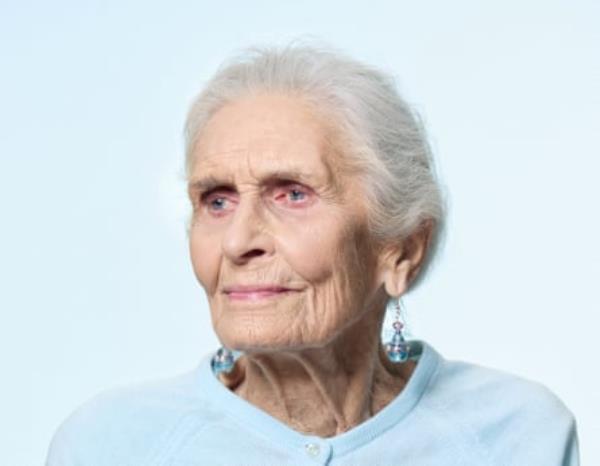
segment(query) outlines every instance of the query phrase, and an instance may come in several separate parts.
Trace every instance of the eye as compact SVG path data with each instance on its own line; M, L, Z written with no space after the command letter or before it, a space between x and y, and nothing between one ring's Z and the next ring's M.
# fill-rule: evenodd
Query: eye
M228 196L224 194L222 190L213 190L203 193L200 197L200 204L206 207L207 210L212 213L221 213L229 209L231 201Z
M208 202L210 208L212 208L216 210L222 210L223 207L226 201L227 200L223 197L215 197Z
M291 204L295 206L305 206L310 200L310 191L297 184L292 185L279 187L276 191L275 200L279 202L285 202Z
M298 189L292 189L288 191L292 196L291 196L293 200L301 200L305 198L306 197L306 193Z

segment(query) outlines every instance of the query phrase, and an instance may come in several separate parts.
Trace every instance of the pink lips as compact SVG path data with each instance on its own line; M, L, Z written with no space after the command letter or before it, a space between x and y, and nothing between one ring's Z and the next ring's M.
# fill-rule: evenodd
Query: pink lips
M237 300L258 300L276 296L279 296L292 291L296 291L291 289L275 285L260 286L244 285L238 285L225 288L224 291L230 299Z

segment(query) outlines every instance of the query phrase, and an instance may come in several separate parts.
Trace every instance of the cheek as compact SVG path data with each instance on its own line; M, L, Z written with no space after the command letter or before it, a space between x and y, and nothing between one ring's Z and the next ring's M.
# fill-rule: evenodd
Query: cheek
M204 288L208 294L210 296L218 284L217 282L219 262L219 248L217 242L210 236L197 231L192 230L190 234L190 240L189 244L190 256L194 273L197 279Z
M348 223L348 219L338 218L330 215L322 221L309 223L286 231L280 237L280 248L287 261L294 271L313 286L318 295L316 300L323 300L323 295L327 295L329 300L334 297L345 302L357 293L364 292L364 287L370 273L368 244L365 233L357 224Z
M313 222L306 222L302 224L297 224L292 227L283 228L277 233L279 251L293 271L311 284L317 284L329 278L336 267L335 260L338 255L336 251L340 246L337 239L338 234L335 230L335 226Z

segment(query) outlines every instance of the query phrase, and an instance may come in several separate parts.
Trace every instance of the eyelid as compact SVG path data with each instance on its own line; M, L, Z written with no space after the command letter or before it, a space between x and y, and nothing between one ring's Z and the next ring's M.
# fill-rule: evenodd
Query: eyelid
M217 187L208 188L205 190L200 192L198 198L199 196L200 201L203 202L211 195L216 192L223 191L231 192L234 190L230 187L226 186L215 186Z
M287 182L278 183L273 189L282 189L289 192L293 190L300 191L307 195L311 193L311 189L305 185L301 183L294 181L285 181Z
M275 187L283 187L287 188L291 187L295 188L299 188L305 191L308 191L309 189L306 185L296 180L283 179L281 180L277 180L274 184Z
M267 184L266 188L296 186L307 189L305 185L301 182L295 180L289 179L277 179ZM220 185L218 186L210 187L200 191L200 197L205 197L216 191L221 191L234 192L235 190L233 187L225 185Z

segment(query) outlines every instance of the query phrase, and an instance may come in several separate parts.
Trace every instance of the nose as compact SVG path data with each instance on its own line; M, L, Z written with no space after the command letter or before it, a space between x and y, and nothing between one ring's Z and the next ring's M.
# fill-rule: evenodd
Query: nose
M258 200L250 198L241 199L232 216L222 239L222 250L224 255L231 261L237 265L243 265L254 258L262 256L270 256L273 252L273 241L259 208Z

